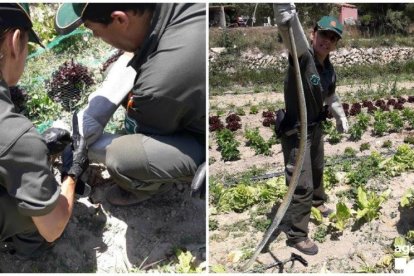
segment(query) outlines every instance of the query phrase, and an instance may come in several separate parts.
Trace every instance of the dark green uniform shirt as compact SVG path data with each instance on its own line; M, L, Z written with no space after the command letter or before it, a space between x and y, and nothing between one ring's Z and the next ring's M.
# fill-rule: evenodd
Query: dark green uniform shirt
M6 83L0 79L0 195L4 196L6 193L11 197L15 199L19 213L25 216L39 216L44 215L53 210L56 204L60 193L60 189L49 166L47 156L48 150L45 142L29 120L22 115L15 112L13 103L12 103L9 90Z
M205 15L205 4L163 3L156 6L150 31L142 46L136 53L130 64L137 72L133 94L133 105L127 109L125 127L128 133L160 134L165 135L185 130L200 136L204 140L206 129L205 115L206 111L206 78Z
M307 110L308 125L318 121L319 121L325 99L335 93L336 83L336 75L333 67L329 59L329 55L325 60L324 66L322 66L314 55L313 49L309 49L309 51L305 53L300 57L299 62L303 87L304 91ZM289 55L289 62L288 73L285 80L285 89L284 93L286 112L284 126L288 129L299 124L299 110L297 96L297 89L295 73L292 57Z

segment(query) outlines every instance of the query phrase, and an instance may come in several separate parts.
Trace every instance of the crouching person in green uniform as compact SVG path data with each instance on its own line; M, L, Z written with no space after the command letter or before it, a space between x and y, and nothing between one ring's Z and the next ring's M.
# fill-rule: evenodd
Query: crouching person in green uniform
M116 183L107 191L106 198L112 204L118 206L127 206L137 204L157 194L168 191L175 184L190 184L199 166L205 162L206 106L205 69L206 65L205 50L205 4L166 3L64 3L56 13L55 24L57 31L62 34L67 34L82 24L105 42L117 48L134 54L128 63L115 65L116 71L112 70L99 91L89 98L88 106L79 114L80 132L88 143L90 158L105 163L112 178ZM115 111L122 103L125 108L125 135L102 134L105 125ZM135 72L124 68L131 66Z
M343 26L336 18L329 16L322 17L315 26L311 34L311 46L308 42L298 19L294 4L274 4L275 17L285 46L291 52L291 46L289 38L288 27L292 28L294 33L307 111L307 117L308 133L303 166L293 198L285 217L289 227L287 234L288 238L287 244L306 254L313 255L318 253L318 246L308 238L308 227L312 206L317 207L325 218L332 212L324 203L327 199L323 186L324 148L321 121L326 119L323 105L327 105L335 118L338 131L347 133L348 123L339 98L335 93L336 83L336 75L333 67L329 59L329 55L336 47L337 43L342 36ZM277 132L281 139L285 165L285 173L288 184L293 173L299 145L298 127L300 123L298 101L296 94L297 86L292 56L290 54L288 72L285 81L284 93L286 113Z
M28 52L28 42L41 43L32 28L28 4L22 4L0 3L0 151L0 241L8 241L12 242L16 255L24 258L37 257L53 244L50 244L61 236L71 216L74 200L74 193L77 177L81 175L88 165L86 155L87 155L85 143L79 146L76 142L73 159L63 156L64 164L70 164L67 169L61 185L57 183L48 163L48 155L60 153L70 141L70 133L61 129L48 129L42 137L27 118L20 114L16 113L10 96L9 87L16 85L23 72Z

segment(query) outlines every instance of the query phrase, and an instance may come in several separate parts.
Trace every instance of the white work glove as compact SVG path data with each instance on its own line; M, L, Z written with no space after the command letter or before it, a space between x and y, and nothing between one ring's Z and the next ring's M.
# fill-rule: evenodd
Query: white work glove
M88 105L78 113L79 129L80 134L86 139L88 146L92 145L96 141L100 138L106 125L119 106L134 86L134 80L136 76L136 71L131 67L127 65L133 55L129 53L125 53L108 68L108 72L105 79L97 90L90 94L88 101Z
M275 20L276 24L280 27L286 27L290 25L292 21L296 14L295 4L291 3L276 3L278 4L273 4L273 7L275 16Z
M348 122L346 117L342 117L338 120L337 118L336 121L336 127L338 132L341 133L347 133L349 129L349 127Z
M347 133L349 128L348 122L344 111L342 105L338 96L335 93L329 97L325 100L326 103L329 107L329 109L333 116L336 120L336 127L339 133Z

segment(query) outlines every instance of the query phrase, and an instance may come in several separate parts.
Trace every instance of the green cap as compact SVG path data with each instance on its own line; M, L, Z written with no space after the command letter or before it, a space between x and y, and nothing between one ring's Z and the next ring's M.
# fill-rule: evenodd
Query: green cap
M340 38L342 38L343 28L344 27L343 24L341 24L337 18L332 16L323 16L317 23L318 30L323 30L332 31L336 33Z
M28 30L29 34L29 41L39 44L42 47L44 47L40 41L40 40L36 33L32 29L33 25L31 20L30 13L29 5L26 3L0 3L0 26L7 28L23 28Z
M71 32L75 30L79 26L83 23L81 18L85 10L89 3L63 3L59 8L55 17L55 28L58 33L63 35Z

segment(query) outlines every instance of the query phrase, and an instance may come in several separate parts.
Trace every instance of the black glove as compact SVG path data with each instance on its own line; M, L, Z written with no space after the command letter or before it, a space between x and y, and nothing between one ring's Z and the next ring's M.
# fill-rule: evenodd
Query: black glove
M201 199L205 198L206 190L206 164L204 161L198 168L192 181L191 186L191 190L190 195L193 197L200 197Z
M66 130L64 129L51 127L42 133L42 136L46 142L49 151L49 155L53 155L61 153L65 148L72 141L70 133Z
M81 135L77 135L73 137L72 146L67 146L64 151L62 155L62 178L67 175L72 176L76 182L83 173L89 166L89 161L87 155L87 147L85 139Z

